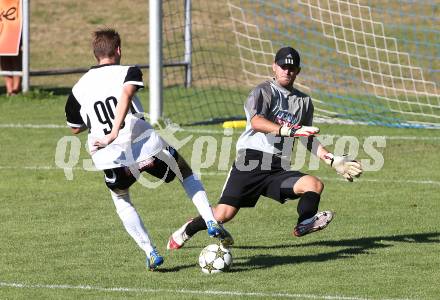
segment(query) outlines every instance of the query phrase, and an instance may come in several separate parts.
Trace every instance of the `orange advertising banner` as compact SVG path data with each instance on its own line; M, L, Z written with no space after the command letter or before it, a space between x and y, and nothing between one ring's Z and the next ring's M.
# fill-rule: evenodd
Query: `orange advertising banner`
M0 56L13 56L18 55L20 44L21 35L22 27L22 4L21 0L0 0Z

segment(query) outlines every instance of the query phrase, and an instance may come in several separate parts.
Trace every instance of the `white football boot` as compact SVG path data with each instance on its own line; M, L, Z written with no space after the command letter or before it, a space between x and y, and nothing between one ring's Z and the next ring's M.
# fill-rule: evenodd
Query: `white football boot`
M327 227L327 226L332 220L334 216L334 213L330 211L322 211L324 212L319 212L314 216L301 222L295 226L293 233L296 237L300 237L313 232L321 230Z
M167 244L167 249L170 250L175 250L179 249L183 247L184 243L190 239L190 236L187 235L185 231L188 224L192 222L193 220L194 219L190 219L190 220L177 230L171 235Z

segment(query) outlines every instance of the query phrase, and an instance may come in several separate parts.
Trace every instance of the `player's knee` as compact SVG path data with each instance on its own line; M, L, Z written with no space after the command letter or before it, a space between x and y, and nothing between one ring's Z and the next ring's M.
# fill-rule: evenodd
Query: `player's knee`
M190 175L192 175L192 170L186 162L178 153L173 147L168 147L162 151L164 155L163 157L157 156L164 161L167 166L167 173L163 180L168 183L174 180L177 175L181 180L184 179Z
M315 177L312 177L315 179L313 185L313 190L310 190L320 194L323 192L324 188L324 183L319 179Z
M238 211L238 209L234 207L229 205L219 204L219 205L213 208L214 217L218 222L225 223L232 219L236 214Z
M296 194L302 194L306 192L315 192L319 194L321 194L324 188L324 185L322 181L316 177L308 175L303 177L294 185L294 190Z

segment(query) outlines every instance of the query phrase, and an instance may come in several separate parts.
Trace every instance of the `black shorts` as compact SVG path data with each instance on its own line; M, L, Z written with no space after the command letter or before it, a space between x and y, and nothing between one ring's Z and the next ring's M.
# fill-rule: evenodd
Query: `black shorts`
M116 168L103 170L105 174L104 179L106 184L108 188L112 190L117 189L124 190L129 188L137 180L131 172L129 167L124 166ZM161 179L167 183L173 181L176 175L171 169L166 162L162 160L155 156L153 156L151 160L144 164L140 163L141 167L139 170L141 172L146 172L151 175L157 178ZM176 149L169 146L167 148L161 151L168 151L177 163L179 155Z
M4 71L22 71L22 53L20 49L18 56L1 56L0 58L0 62L1 70Z
M302 177L307 175L298 171L287 171L281 167L281 159L273 155L270 168L262 168L263 152L250 149L238 155L236 161L233 165L218 204L227 204L237 208L246 207L254 207L258 201L260 196L266 196L283 204L288 199L295 199L300 197L293 192L293 185ZM237 168L236 163L240 159L245 161L241 161L240 165L249 165L250 160L259 161L257 167L249 171L241 171Z

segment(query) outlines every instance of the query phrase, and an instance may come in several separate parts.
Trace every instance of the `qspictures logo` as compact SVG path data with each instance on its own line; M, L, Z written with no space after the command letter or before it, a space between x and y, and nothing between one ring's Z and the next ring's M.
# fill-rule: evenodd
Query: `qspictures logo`
M199 176L211 172L226 175L234 160L236 151L233 139L233 130L229 128L225 129L223 133L196 135L190 134L171 121L157 128L156 132L178 151L184 147L192 149L191 154L186 157L194 172ZM335 155L347 154L352 158L356 158L362 164L364 172L373 172L381 170L384 165L383 151L386 146L386 138L382 136L369 136L365 137L321 135L318 142L332 150ZM67 180L74 180L74 173L81 169L85 171L99 171L95 168L91 158L80 159L80 152L83 147L89 152L88 146L75 136L68 135L59 138L55 152L55 164L58 168L63 169ZM282 157L291 157L292 159L282 160L282 167L286 170L301 170L305 172L319 169L323 164L321 160L314 155L308 155L309 144L307 139L298 139L294 148L294 140L292 137L285 145L281 154ZM144 186L150 188L158 187L164 181L152 181L143 173L139 173L137 169L130 169L132 173L138 175L138 182ZM241 170L249 171L255 168L257 162L250 160L243 163L239 162L235 165ZM118 161L124 165L129 166L131 154L129 150L124 156L126 161ZM262 170L266 165L270 168L271 155L263 158ZM314 140L311 146L313 153L319 144ZM277 136L271 136L273 143L277 143ZM148 119L148 113L143 116Z

